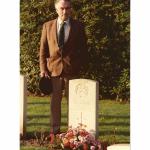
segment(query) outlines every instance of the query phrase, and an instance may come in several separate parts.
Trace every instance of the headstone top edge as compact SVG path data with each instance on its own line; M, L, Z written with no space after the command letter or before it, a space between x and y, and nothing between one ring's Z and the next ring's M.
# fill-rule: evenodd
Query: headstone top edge
M81 78L79 79L73 79L69 80L69 82L80 81L78 80L82 81L80 80L84 81L88 81L92 82L96 83L94 82L99 83L98 81L90 79L85 79Z

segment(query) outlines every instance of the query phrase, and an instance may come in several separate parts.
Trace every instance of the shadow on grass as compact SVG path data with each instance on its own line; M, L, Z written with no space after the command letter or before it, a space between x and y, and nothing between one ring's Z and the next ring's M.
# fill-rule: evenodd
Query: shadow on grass
M126 122L126 120L130 119L130 116L128 115L104 115L99 114L98 117L100 118L104 118L104 120L100 120L99 119L98 124L100 128L103 126L107 126L109 129L109 126L114 126L114 128L117 127L121 126L124 127L124 126L128 127L130 126L130 122ZM112 135L121 136L121 135L126 136L130 136L130 131L121 131L117 130L113 131L113 129L104 130L104 131L99 130L99 134L100 136L104 136L108 135L108 136ZM66 113L62 113L62 115L61 119L62 119L61 123L61 127L66 127L68 126L67 119L68 115ZM32 126L41 126L41 127L43 126L50 127L50 123L39 123L33 122L35 123L28 123L27 121L27 126L31 127ZM46 114L48 115L28 115L27 117L28 119L37 118L50 118L50 115ZM34 132L30 131L32 132L27 132L25 136L25 139L28 139L35 138L35 132ZM50 133L46 131L46 132L43 133L46 135L47 135ZM120 119L124 119L125 122L117 120ZM42 133L38 131L37 133L36 131L37 135L39 135ZM41 103L43 102L39 103L38 104L50 104L48 103ZM38 103L35 103L32 104L37 104ZM116 119L116 121L114 120L112 119ZM112 121L110 120L111 118L112 120ZM110 121L112 122L107 122Z
M101 136L104 136L109 135L107 136L112 135L117 135L130 136L130 132L128 131L114 131L116 132L112 131L100 131L97 133Z
M130 131L121 131L117 130L118 126L119 128L122 127L128 127L130 126L130 122L128 121L130 118L130 116L128 115L100 115L99 113L99 118L103 118L105 120L99 120L98 123L99 128L101 129L101 127L104 127L108 128L107 131L103 131L99 130L99 135L104 136L109 135L107 136L112 135L117 135L122 136L120 135L126 136L130 136ZM124 120L119 120L119 119L123 119ZM114 129L112 127L113 125Z
M31 105L29 104L33 105L44 104L50 104L50 102L28 102L27 104Z
M39 118L50 118L50 115L28 115L27 117L28 119Z
M123 116L125 115L103 115L99 114L98 117L100 118L104 117L102 118L108 119L112 119L116 118L123 119L130 119L130 116L129 115Z
M27 123L27 126L50 126L50 123Z
M38 118L40 119L41 118L50 118L52 116L48 115L27 115L28 120L29 119ZM64 120L62 119L67 119L68 118L66 114L62 114L61 117L62 115L61 119Z
M110 125L115 126L130 126L130 123L126 122L99 122L98 125L101 126L112 126Z
M51 123L27 123L27 126L48 126L49 128L50 124ZM67 126L67 122L63 122L62 121L61 126Z

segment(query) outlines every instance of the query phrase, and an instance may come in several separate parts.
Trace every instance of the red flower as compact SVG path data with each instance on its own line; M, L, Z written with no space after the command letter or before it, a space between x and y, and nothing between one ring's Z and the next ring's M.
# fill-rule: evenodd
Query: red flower
M84 127L82 123L81 125L76 128L74 128L70 127L66 133L63 133L59 135L60 140L61 138L62 144L61 143L62 147L63 148L68 148L76 150L80 148L81 146L83 149L84 150L88 150L90 147L92 150L96 149L101 150L101 146L100 142L95 139L94 135L93 135L84 129Z

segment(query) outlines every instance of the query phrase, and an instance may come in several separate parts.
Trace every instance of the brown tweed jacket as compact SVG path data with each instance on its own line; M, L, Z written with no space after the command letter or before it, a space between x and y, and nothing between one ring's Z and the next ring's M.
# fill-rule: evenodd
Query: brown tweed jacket
M44 71L49 71L51 74L51 76L59 76L62 72L70 76L78 75L79 72L82 65L83 66L87 61L86 62L87 55L87 50L86 39L83 25L78 21L76 20L70 19L71 27L68 39L64 46L63 53L61 53L61 49L58 47L57 38L57 19L44 23L41 37L40 48L40 68L41 72Z

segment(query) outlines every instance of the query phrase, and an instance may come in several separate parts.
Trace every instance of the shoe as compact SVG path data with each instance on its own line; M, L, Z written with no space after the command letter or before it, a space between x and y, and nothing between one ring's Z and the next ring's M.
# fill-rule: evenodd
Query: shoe
M54 144L55 136L55 134L54 133L50 133L50 144Z
M50 137L49 135L50 139L50 144L53 144L55 140L56 136L60 134L60 130L58 130L58 131L54 133L55 132L50 132Z

